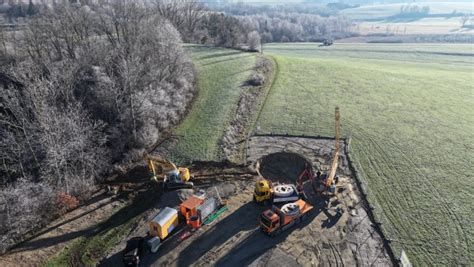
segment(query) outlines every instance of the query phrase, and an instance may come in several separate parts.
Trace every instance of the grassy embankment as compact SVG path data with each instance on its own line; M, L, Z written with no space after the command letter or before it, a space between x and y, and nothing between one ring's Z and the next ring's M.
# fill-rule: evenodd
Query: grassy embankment
M368 184L369 199L377 208L375 212L382 221L384 230L391 239L396 254L405 249L413 263L420 266L443 265L468 265L474 262L472 243L474 236L472 201L474 194L474 145L474 56L473 47L468 45L337 45L330 47L320 47L316 44L269 44L265 51L276 58L279 70L274 86L270 92L258 122L262 132L277 132L314 135L333 135L333 112L336 105L341 107L344 134L352 133L351 152L363 180Z
M181 136L176 147L172 152L173 158L179 162L189 162L194 160L211 161L219 161L219 143L226 129L233 117L242 88L241 87L251 74L256 62L256 55L254 54L219 48L211 48L199 46L189 46L199 73L198 85L200 89L199 96L193 105L191 112L176 130L174 133Z

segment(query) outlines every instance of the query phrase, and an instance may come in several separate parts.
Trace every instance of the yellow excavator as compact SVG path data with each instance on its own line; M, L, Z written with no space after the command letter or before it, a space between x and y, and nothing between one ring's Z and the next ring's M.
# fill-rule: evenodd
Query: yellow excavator
M191 188L195 185L190 181L191 177L190 172L188 168L180 167L178 168L175 164L164 158L156 156L147 155L146 159L148 167L152 175L152 180L158 183L162 181L165 189L172 189Z

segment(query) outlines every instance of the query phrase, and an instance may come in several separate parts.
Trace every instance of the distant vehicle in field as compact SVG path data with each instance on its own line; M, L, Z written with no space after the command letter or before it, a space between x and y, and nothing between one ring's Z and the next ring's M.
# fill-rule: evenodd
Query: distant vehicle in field
M143 254L143 250L144 240L142 237L134 237L127 241L127 244L125 249L123 253L123 262L125 266L139 266L140 261Z
M325 39L321 45L319 46L329 46L333 45L333 40L329 39Z

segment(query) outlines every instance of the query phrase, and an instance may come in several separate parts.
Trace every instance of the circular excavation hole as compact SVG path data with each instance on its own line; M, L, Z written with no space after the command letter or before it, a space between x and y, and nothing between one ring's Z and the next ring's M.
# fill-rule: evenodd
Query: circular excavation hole
M273 181L277 181L291 183L295 183L298 177L302 172L306 168L312 166L310 161L304 157L298 154L294 153L282 152L270 154L265 156L260 159L257 168L260 174L266 179Z

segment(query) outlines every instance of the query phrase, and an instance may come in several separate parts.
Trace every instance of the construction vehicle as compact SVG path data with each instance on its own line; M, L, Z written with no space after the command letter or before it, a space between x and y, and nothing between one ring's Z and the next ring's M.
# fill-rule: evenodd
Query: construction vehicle
M208 197L204 192L200 191L191 196L180 204L180 211L181 215L185 218L186 224L190 226L194 229L199 229L203 225L216 219L217 217L219 215L227 209L226 203L220 198L219 193L216 188L218 198ZM212 216L216 214L217 216Z
M149 170L152 174L152 180L158 183L158 182L163 181L163 185L165 189L174 189L187 188L191 188L195 185L189 181L191 178L190 172L188 168L184 168L182 167L178 168L175 164L164 158L153 156L148 155L146 158Z
M318 194L322 194L333 195L336 189L336 185L338 181L336 174L340 152L340 112L339 107L336 107L335 112L335 148L332 160L331 166L328 173L324 173L324 174L319 171L314 175L313 171L311 166L307 166L302 172L299 176L297 180L297 187L302 189L304 181L310 180L313 186L314 191Z
M263 212L260 217L260 225L263 232L271 236L275 236L284 231L297 224L298 224L304 220L308 212L313 209L313 206L301 199L293 203L289 203L284 205L281 209L275 206Z
M263 203L265 204L269 202L276 203L285 203L295 201L301 198L305 198L303 190L298 190L296 186L292 184L280 184L276 183L274 184L270 181L266 179L262 179L256 182L255 187L253 199L257 203Z
M333 40L331 39L325 39L322 44L322 45L319 46L329 46L333 45Z
M126 247L123 252L123 257L122 259L124 266L139 266L142 257L144 253L144 239L141 237L133 237L127 241Z
M322 193L326 192L330 194L335 194L336 184L337 180L335 180L338 165L338 161L340 153L340 112L339 107L336 107L335 112L335 149L332 160L332 163L328 174L321 174L317 182L318 182L320 186L317 189L318 192Z

